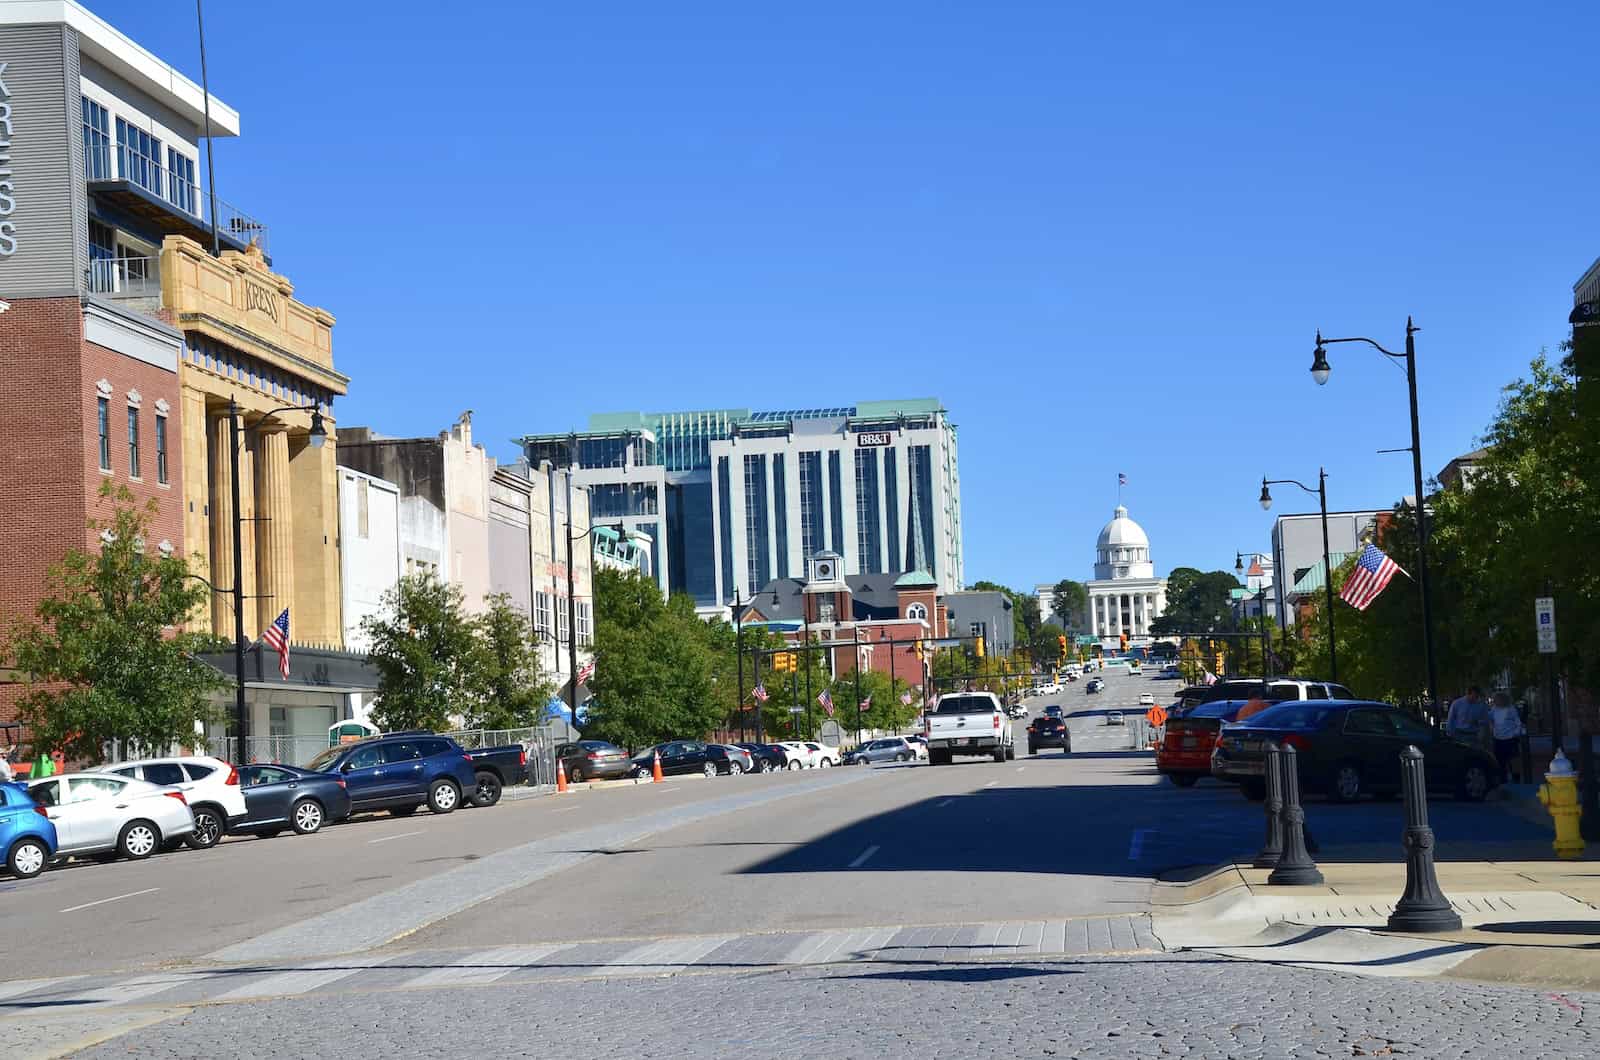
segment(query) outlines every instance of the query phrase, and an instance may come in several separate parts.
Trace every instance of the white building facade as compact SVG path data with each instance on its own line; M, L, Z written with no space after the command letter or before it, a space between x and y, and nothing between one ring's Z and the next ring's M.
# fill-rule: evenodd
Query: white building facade
M344 647L351 651L367 651L370 642L361 629L362 619L380 613L383 596L395 587L401 575L400 498L398 485L341 465L338 480L341 586L341 609Z
M1100 638L1103 647L1116 648L1123 633L1132 641L1149 642L1151 624L1165 612L1167 580L1155 576L1150 554L1150 542L1142 527L1130 518L1126 507L1118 505L1111 520L1099 534L1096 547L1095 578L1086 584L1090 633Z

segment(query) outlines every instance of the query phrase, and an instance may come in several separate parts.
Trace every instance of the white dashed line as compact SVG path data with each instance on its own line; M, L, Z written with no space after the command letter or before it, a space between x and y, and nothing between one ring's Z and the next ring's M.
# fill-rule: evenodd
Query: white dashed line
M392 840L425 834L422 830L414 831L396 834L367 841L369 846L384 843Z
M852 869L858 868L871 858L880 848L878 845L870 845L861 854L847 866Z
M157 887L146 889L89 902L59 910L60 913L69 913L129 898L156 892L161 889Z
M995 787L998 783L998 781L991 780L984 785L985 788L990 788Z

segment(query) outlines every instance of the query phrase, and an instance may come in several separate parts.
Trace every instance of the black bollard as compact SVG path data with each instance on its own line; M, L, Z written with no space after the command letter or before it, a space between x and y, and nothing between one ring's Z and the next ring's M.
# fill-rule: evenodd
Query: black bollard
M1298 775L1297 753L1292 745L1284 745L1279 754L1280 782L1284 803L1282 814L1282 852L1274 869L1266 881L1270 885L1320 885L1325 881L1306 848L1304 830L1305 814L1300 802Z
M1400 754L1406 815L1406 825L1403 841L1407 857L1405 890L1386 924L1390 930L1417 932L1460 930L1462 921L1440 889L1434 866L1434 834L1428 823L1424 755L1414 744Z
M1268 741L1266 746L1264 779L1266 791L1265 808L1266 827L1264 845L1251 863L1254 868L1274 868L1279 862L1283 849L1282 815L1283 803L1280 768L1280 749L1276 743Z
M1589 841L1600 839L1600 776L1597 776L1593 734L1583 728L1580 732L1580 836Z

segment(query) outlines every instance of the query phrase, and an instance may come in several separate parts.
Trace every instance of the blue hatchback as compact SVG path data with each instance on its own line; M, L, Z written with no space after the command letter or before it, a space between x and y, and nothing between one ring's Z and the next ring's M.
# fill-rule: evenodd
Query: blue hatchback
M25 879L37 876L55 856L58 841L55 825L47 816L45 808L37 804L25 784L14 782L0 783L0 852L4 852L6 868L15 877Z
M462 804L463 795L476 792L478 784L475 767L466 752L452 740L426 732L395 733L330 748L308 762L306 769L340 775L346 782L352 814L386 809L397 815L408 815L425 803L434 813L449 813Z

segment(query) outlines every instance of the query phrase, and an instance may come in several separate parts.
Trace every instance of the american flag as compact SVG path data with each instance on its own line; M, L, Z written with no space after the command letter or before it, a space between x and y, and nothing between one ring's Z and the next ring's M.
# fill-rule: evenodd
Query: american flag
M869 710L871 706L872 696L868 695L859 702L858 708L860 712L865 712Z
M1356 567L1347 578L1340 593L1341 598L1359 610L1365 610L1385 589L1396 572L1406 574L1394 561L1372 544L1367 544L1360 554Z
M595 661L592 659L583 664L579 669L577 680L580 685L585 683L593 677L595 672Z
M289 627L289 611L287 607L261 635L260 640L279 654L279 665L280 675L286 679L290 674Z
M1219 678L1208 670L1204 670L1204 684L1208 686L1216 684Z
M758 702L767 702L769 698L769 694L762 684L758 683L752 691L752 695Z
M817 697L818 703L823 707L829 717L832 717L835 709L834 704L828 690L824 688Z
M900 702L904 705L909 706L913 701L913 695L909 690L900 695Z
M1118 482L1119 486L1126 486L1128 482L1127 477L1125 473L1119 473L1118 478Z

